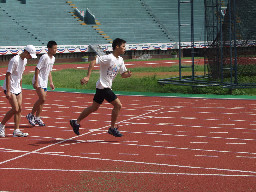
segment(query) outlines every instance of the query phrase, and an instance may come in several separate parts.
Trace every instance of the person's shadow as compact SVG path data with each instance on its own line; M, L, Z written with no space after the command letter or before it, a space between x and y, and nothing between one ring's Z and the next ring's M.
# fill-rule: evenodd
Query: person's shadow
M24 129L27 128L33 128L33 126L31 125L21 125L18 127ZM14 129L15 127L15 125L9 125L5 126L5 129Z

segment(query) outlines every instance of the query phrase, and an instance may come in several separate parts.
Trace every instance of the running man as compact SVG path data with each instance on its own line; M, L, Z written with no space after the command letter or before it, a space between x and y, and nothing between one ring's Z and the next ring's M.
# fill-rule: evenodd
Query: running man
M120 137L123 136L118 130L115 126L119 113L121 109L122 105L120 101L114 93L111 88L112 87L112 83L119 71L122 78L126 78L131 77L132 73L126 69L123 58L119 55L125 54L125 49L126 41L118 38L113 41L112 45L113 49L113 53L111 54L98 57L90 63L88 70L87 76L81 79L81 84L87 84L90 78L93 69L95 64L100 64L100 77L96 84L96 94L94 95L93 104L85 109L83 111L80 115L77 120L70 120L70 124L72 127L74 132L78 135L80 134L79 132L80 122L92 113L98 110L100 106L103 102L105 100L113 105L111 120L111 126L108 131L108 133L116 137Z

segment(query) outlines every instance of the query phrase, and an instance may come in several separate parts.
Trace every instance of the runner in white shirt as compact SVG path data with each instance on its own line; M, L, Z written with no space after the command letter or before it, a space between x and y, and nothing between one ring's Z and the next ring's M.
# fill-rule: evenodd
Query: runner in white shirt
M14 123L15 125L13 135L15 137L24 137L28 136L28 133L23 133L19 128L20 120L21 116L22 96L21 83L22 85L22 75L25 69L25 67L27 63L27 59L36 58L37 58L36 54L36 50L34 46L32 45L27 45L25 48L24 52L19 55L14 56L10 61L8 65L8 69L6 75L6 76L3 87L5 95L9 102L12 108L11 110L7 112L0 124L0 137L5 137L5 125L8 120L13 116L14 116Z
M38 87L45 89L47 89L48 85L48 77L51 76L51 72L53 68L53 64L55 63L55 57L53 56L51 57L47 54L45 54L41 56L39 62L36 67L39 71L37 78ZM32 81L33 85L34 85L36 81L36 76L35 74ZM50 85L51 87L51 84Z
M131 76L131 72L126 69L123 59L120 55L125 53L125 45L126 41L118 38L114 40L112 45L113 49L113 54L103 56L97 58L90 63L87 76L81 80L81 84L87 84L89 80L92 70L95 64L100 64L100 78L96 84L96 94L94 95L93 104L89 107L85 109L80 115L77 120L69 120L74 132L78 135L80 134L79 132L80 122L89 115L93 112L96 112L105 99L106 100L113 105L111 120L111 126L108 131L108 133L116 137L120 137L123 136L118 130L115 126L119 113L121 109L122 105L120 101L114 93L111 88L112 87L112 83L118 73L120 73L122 78L127 78Z
M30 113L26 116L29 122L32 126L35 126L36 124L40 126L45 126L44 122L41 119L40 115L42 111L44 103L45 103L48 84L48 80L49 78L51 90L54 90L54 86L51 73L55 59L54 55L56 54L57 48L57 43L54 41L49 41L47 45L48 50L47 54L42 55L37 66L35 70L35 74L32 81L33 85L33 86L36 90L37 96L38 94L38 99L35 103L33 107L32 112Z
M112 83L119 71L120 75L121 74L125 73L127 70L124 63L123 58L119 56L117 57L116 57L112 54L111 54L100 57L97 57L96 60L96 64L99 64L100 66L100 79L97 81L96 86L97 89L111 88L112 87Z

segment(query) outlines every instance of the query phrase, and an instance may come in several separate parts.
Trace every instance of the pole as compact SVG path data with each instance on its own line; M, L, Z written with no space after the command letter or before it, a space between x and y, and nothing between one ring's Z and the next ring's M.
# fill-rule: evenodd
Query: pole
M238 68L237 59L237 49L236 34L236 0L233 0L233 22L234 30L233 28L234 37L233 35L234 41L234 64L235 78L234 82L237 86L238 82L238 79L237 74L238 76L237 72Z
M193 73L195 73L194 70L194 11L193 0L191 0L191 42L192 50L191 54L192 58L192 81L194 81L195 74Z
M181 28L180 13L180 0L178 0L178 23L179 37L179 80L181 80Z

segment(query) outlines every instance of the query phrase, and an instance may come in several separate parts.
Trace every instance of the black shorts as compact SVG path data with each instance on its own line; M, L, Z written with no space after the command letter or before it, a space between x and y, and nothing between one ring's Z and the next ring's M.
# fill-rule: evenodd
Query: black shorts
M117 99L117 97L114 93L110 88L106 88L102 89L96 89L96 95L95 93L94 98L93 100L99 104L102 104L104 100L104 99L108 101L110 103Z

